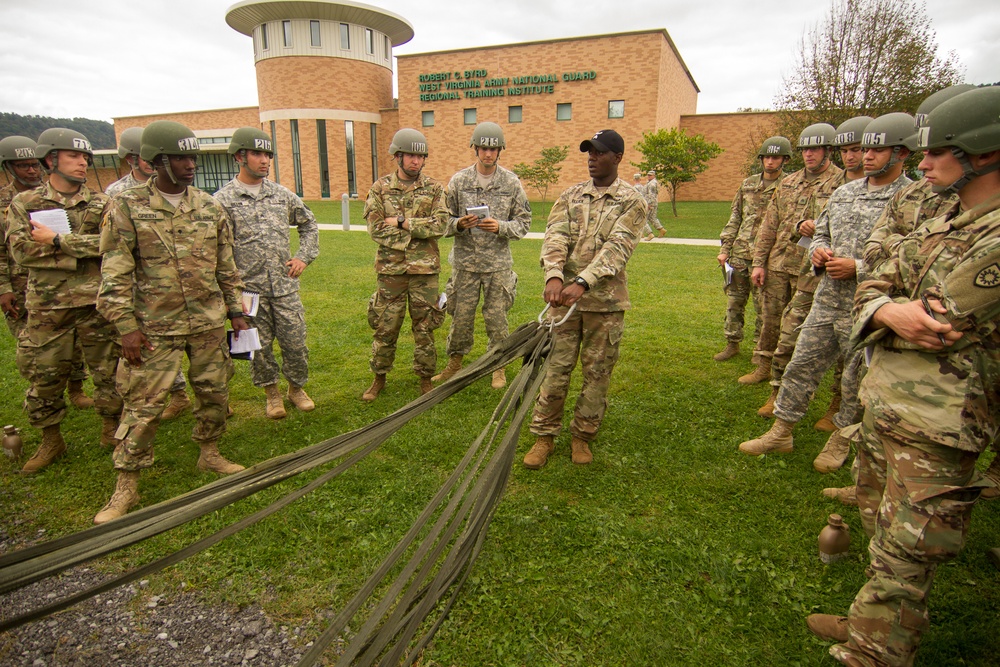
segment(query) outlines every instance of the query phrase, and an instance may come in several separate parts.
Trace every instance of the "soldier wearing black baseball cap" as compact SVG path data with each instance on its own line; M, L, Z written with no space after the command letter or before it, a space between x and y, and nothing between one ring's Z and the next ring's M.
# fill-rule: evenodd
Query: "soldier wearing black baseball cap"
M581 142L580 147L580 152L588 152L592 150L599 152L610 152L620 155L624 153L625 144L623 138L616 131L609 129L599 131L590 139Z

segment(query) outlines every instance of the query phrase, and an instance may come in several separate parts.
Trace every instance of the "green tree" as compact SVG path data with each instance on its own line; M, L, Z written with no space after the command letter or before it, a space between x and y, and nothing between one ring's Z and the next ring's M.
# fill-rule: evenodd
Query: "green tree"
M512 171L525 183L536 189L541 196L544 203L546 201L547 191L550 186L558 182L561 169L561 164L566 158L568 154L568 146L555 146L541 149L541 156L531 164L519 163L512 167Z
M698 175L707 169L709 161L722 153L723 149L713 142L709 142L700 134L688 135L685 130L676 128L668 130L662 128L654 132L643 134L642 140L635 147L643 156L643 162L631 164L643 172L654 170L659 181L670 185L670 195L673 215L678 218L676 204L677 191L681 184L694 181Z

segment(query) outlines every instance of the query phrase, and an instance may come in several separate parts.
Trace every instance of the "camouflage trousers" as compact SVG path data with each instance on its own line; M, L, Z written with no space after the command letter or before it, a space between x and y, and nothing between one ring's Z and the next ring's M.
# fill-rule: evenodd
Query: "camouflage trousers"
M435 374L437 358L433 331L443 324L444 311L437 307L439 280L438 274L404 274L400 275L378 274L378 289L369 301L368 322L374 330L370 368L374 374L385 374L392 370L395 357L397 340L405 317L408 305L415 345L413 367L416 376L429 378Z
M733 268L732 280L723 289L728 299L724 325L724 334L727 341L739 343L744 339L744 318L747 301L752 297L754 307L756 314L754 338L755 348L759 338L762 325L762 318L761 289L753 285L750 280L750 271L746 261L731 257L728 262Z
M195 393L194 412L196 421L191 438L199 443L217 441L225 433L228 398L228 382L233 372L224 329L220 328L185 336L147 336L154 349L142 351L142 363L137 367L121 358L117 371L117 386L124 400L124 411L116 436L122 441L113 454L114 466L117 470L134 471L152 466L155 434L173 382L181 366L182 358L186 352L190 364L188 377Z
M117 416L122 410L122 401L115 389L114 370L120 354L117 331L93 306L73 308L29 311L26 329L17 347L17 365L30 384L25 400L29 421L33 427L42 428L58 424L64 419L66 412L64 392L71 375L73 360L78 346L82 347L82 352L93 379L95 411L102 416Z
M762 302L761 309L762 322L758 342L753 355L754 362L758 363L763 358L771 358L778 343L782 314L796 288L797 282L797 276L777 270L768 270L765 277L765 281L761 291Z
M549 362L534 410L530 430L533 434L557 436L561 431L564 408L572 372L579 356L583 377L582 387L576 402L570 429L572 435L589 442L595 438L607 408L607 394L612 373L619 357L619 346L624 330L624 312L582 312L577 309L567 321L555 330L553 345L549 355ZM560 320L566 313L566 308L553 308L550 316Z
M853 658L865 665L911 666L922 635L929 627L927 600L937 567L957 556L963 548L973 508L982 489L976 479L975 464L979 454L949 447L894 430L891 424L866 419L864 442L877 440L884 454L882 459L863 457L860 475L884 480L884 491L879 505L874 535L869 545L871 578L857 594L848 613L849 641L829 648L831 655L841 661ZM869 466L878 467L877 471L864 471Z
M853 322L849 311L832 311L828 309L812 309L801 327L799 337L790 361L783 374L774 409L775 416L783 420L795 423L804 417L810 402L826 371L836 363L843 361L850 348L849 341ZM841 408L832 420L839 429L856 423L859 409L857 374L844 373L841 378ZM857 355L851 355L856 361Z
M262 348L256 352L250 366L252 383L259 388L275 384L279 379L279 367L273 352L273 341L277 339L281 352L282 361L280 371L290 383L300 387L305 385L308 379L308 349L306 345L306 327L304 310L299 294L295 292L281 297L270 297L261 295L257 315L249 319L250 327L256 327Z
M475 317L481 294L483 298L482 312L489 344L487 349L493 349L505 339L508 333L508 322L507 315L516 297L517 274L512 269L482 273L472 272L456 269L446 284L445 291L447 295L446 310L453 317L446 347L448 355L467 355L471 351L474 340Z
M771 386L779 389L786 368L793 354L803 324L811 309L814 293L800 288L794 294L782 314L778 343L773 355L771 367ZM839 357L835 367L835 373L831 389L833 396L839 397L841 393L842 374L844 367L843 357ZM800 275L800 286L803 281Z
M27 329L27 313L23 298L19 298L14 302L21 315L17 318L5 317L6 324L11 334L19 347ZM75 341L73 355L71 362L69 378L69 382L81 382L87 379L83 350L78 337L76 337L74 331ZM31 379L26 375L27 369L21 366L22 355L18 353L16 358L19 372L26 381Z

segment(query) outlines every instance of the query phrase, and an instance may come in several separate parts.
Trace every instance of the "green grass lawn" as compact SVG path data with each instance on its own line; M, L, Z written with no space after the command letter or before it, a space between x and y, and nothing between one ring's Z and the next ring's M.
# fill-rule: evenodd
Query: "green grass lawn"
M612 380L607 416L593 448L594 464L578 468L570 462L568 432L558 438L556 452L545 469L530 472L517 463L479 559L452 613L419 661L427 666L835 665L825 645L808 633L804 617L812 612L844 613L865 578L866 540L856 511L820 497L821 488L851 483L847 469L823 477L810 464L827 436L810 428L827 408L829 376L795 435L796 449L790 455L753 458L738 453L737 445L769 427L755 412L768 395L768 386L741 387L734 379L750 368L748 349L729 362L715 363L710 356L721 349L724 302L714 248L642 244L628 266L633 308L627 315L620 362ZM149 591L176 591L181 581L211 603L260 604L277 623L305 625L313 637L326 626L325 609L339 609L403 534L489 417L498 397L486 378L415 421L368 458L305 500L151 579ZM370 423L418 397L408 324L404 325L395 369L381 398L370 405L358 400L371 379L367 363L371 333L364 316L374 285L374 246L365 234L321 231L321 256L302 278L311 356L309 392L319 407L275 423L265 418L263 393L251 385L247 365L238 362L231 393L236 414L220 447L232 459L249 465ZM65 457L35 477L21 477L12 462L0 461L2 529L20 537L54 538L87 527L115 486L110 455L97 444L100 420L93 412L70 411L63 430L70 448ZM917 659L920 665L995 665L1000 651L1000 575L986 560L985 551L1000 544L1000 500L977 505L963 555L939 569L930 602L932 622ZM214 479L196 471L197 448L190 442L191 414L160 426L155 466L140 479L141 502L146 507ZM297 478L209 517L93 564L110 572L136 566L222 526L306 482ZM533 319L542 308L538 240L514 244L520 292L510 317L512 327ZM26 385L15 370L11 337L2 336L0 385L4 422L21 426L29 453L40 441L19 408ZM826 566L817 557L817 536L832 511L844 514L853 536L850 558ZM677 223L660 213L666 226L697 237L716 237L729 205L688 204ZM526 429L519 442L518 462L533 440ZM445 329L438 332L439 367L444 365ZM485 348L480 321L474 357ZM326 207L316 206L320 218L330 222Z

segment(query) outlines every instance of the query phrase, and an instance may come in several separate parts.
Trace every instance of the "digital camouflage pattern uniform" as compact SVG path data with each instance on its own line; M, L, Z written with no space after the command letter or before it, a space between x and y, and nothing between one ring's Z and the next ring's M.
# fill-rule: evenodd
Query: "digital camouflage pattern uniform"
M753 268L761 267L767 270L762 291L762 313L763 321L757 347L754 352L754 361L772 357L778 342L783 311L796 290L805 251L798 243L801 238L797 225L803 221L814 192L831 193L839 183L842 170L830 162L827 169L817 176L809 176L803 168L781 180L767 208L759 230L753 256Z
M558 277L566 284L579 275L591 286L579 300L572 316L555 331L549 362L533 414L530 431L537 436L559 434L571 375L579 355L583 380L570 428L573 436L589 442L595 438L607 407L607 394L612 373L619 356L619 346L624 330L624 311L631 309L625 267L638 241L646 215L646 203L642 196L620 177L602 193L589 180L571 187L562 193L550 211L541 253L544 281ZM564 317L568 308L552 308L551 317L558 321Z
M99 235L102 212L109 198L82 185L77 193L67 198L47 184L16 195L7 209L7 242L14 260L28 272L26 298L27 324L18 346L18 367L31 384L26 395L25 404L32 427L43 428L59 424L65 416L64 390L70 378L77 347L81 346L95 386L94 407L101 416L118 417L123 403L115 389L114 370L121 350L114 329L95 307L101 276L101 260L99 252ZM30 216L34 211L65 209L72 234L60 235L61 248L32 241Z
M308 353L304 310L299 294L299 279L289 277L287 262L293 259L290 250L290 226L296 226L300 245L294 257L308 265L319 255L318 225L313 214L298 197L284 186L265 179L256 197L236 177L213 195L228 212L232 227L235 259L245 290L257 292L261 296L257 316L248 319L249 326L257 328L262 348L255 355L250 365L252 383L259 388L278 383L279 369L273 353L273 342L276 337L282 352L281 372L292 385L303 387L308 379Z
M827 369L847 354L852 323L851 310L858 281L865 278L864 262L861 258L864 243L879 216L894 193L911 182L906 176L901 175L891 183L872 191L868 190L868 179L858 179L842 186L835 191L817 220L815 234L808 250L810 255L819 248L831 248L837 258L855 258L856 276L848 279L834 279L822 271L812 307L803 323L795 350L784 374L773 412L780 419L794 423L801 420L818 385ZM857 386L849 381L857 376L846 372L841 383L842 404L832 421L839 429L856 422L858 409Z
M507 315L516 297L517 274L513 270L513 261L509 241L523 238L530 229L531 219L530 204L518 178L514 173L498 165L485 189L480 186L475 164L456 173L447 186L446 200L450 215L446 235L456 238L449 259L454 271L446 286L447 299L446 308L453 318L447 342L448 355L468 355L474 342L475 317L481 291L483 296L482 312L489 343L488 349L493 349L505 339L508 333ZM489 205L490 216L498 221L499 231L495 234L474 228L458 230L457 218L466 215L467 207Z
M949 212L959 204L958 196L953 193L936 194L932 190L930 183L925 179L920 179L899 190L893 197L877 222L864 248L864 260L869 271L875 271L885 260L894 255L900 241L922 223Z
M733 269L732 281L723 288L728 300L723 333L728 341L738 343L743 340L744 313L747 301L752 295L756 318L754 341L756 345L762 323L760 289L751 284L749 267L752 261L754 244L765 211L774 193L778 180L766 182L761 174L754 174L743 181L732 203L730 218L720 234L721 252L728 256L727 261Z
M1000 437L1000 272L1000 194L956 217L945 215L918 227L900 242L893 256L867 281L860 285L855 301L852 343L873 348L869 370L861 385L861 401L866 411L864 440L875 440L885 455L882 463L859 451L859 480L884 480L874 536L869 545L872 576L857 595L849 611L849 642L832 646L829 652L842 662L850 656L867 664L910 665L929 620L926 601L937 567L955 557L962 549L972 510L986 481L979 481L974 465L980 453ZM920 348L895 335L891 328L871 329L871 320L877 310L890 301L908 302L924 296L940 300L948 312L942 316L964 337L939 352Z
M647 218L643 232L647 235L651 235L653 229L660 231L665 230L658 219L658 190L659 188L657 180L654 178L637 190L644 198L647 204Z
M119 194L123 191L143 184L144 183L134 178L132 171L130 169L125 176L107 186L104 191L109 197L113 197Z
M242 285L234 262L230 226L226 212L211 196L189 185L178 207L174 208L155 187L156 176L147 183L125 191L113 200L102 228L103 278L97 306L122 335L141 330L154 348L142 350L142 365L134 366L123 358L118 365L117 381L126 405L116 437L122 439L113 456L116 470L135 471L152 466L154 436L169 392L186 353L190 362L189 379L195 394L195 425L192 438L199 443L216 441L225 432L228 396L227 383L233 372L224 327L226 316L240 316Z
M415 344L413 370L420 378L430 378L436 371L436 352L433 332L443 323L444 311L437 306L439 285L440 259L437 240L445 234L449 218L444 189L439 183L421 173L413 184L403 185L395 172L379 179L369 191L364 210L370 236L378 245L375 262L379 287L369 300L368 323L374 330L370 368L375 375L384 375L392 369L398 336L404 320L408 303ZM386 225L384 218L405 215L409 230Z

